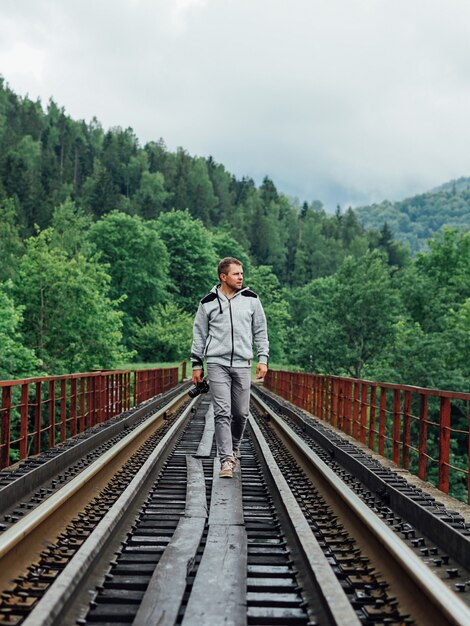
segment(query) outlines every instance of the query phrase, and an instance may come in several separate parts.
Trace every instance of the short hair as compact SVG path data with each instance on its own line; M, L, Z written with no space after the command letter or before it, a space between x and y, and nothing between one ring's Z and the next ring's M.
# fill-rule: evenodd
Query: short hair
M239 265L243 267L243 263L237 259L233 257L225 257L219 262L218 267L218 276L223 273L226 274L228 273L230 265L233 264Z

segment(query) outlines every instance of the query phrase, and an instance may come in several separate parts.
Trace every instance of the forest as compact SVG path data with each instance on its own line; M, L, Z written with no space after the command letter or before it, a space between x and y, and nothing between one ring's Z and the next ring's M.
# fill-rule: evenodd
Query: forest
M249 177L238 179L213 159L190 155L183 147L170 152L162 139L141 145L131 128L103 129L98 121L73 120L52 99L47 105L16 95L3 80L0 84L0 379L120 367L123 363L177 361L189 358L193 316L199 301L217 281L216 266L218 259L229 254L243 260L247 285L259 293L268 318L272 365L296 369L470 392L470 233L462 228L430 229L425 250L419 252L395 238L388 218L372 227L363 226L363 213L349 209L329 215L318 200L303 203L282 194L267 175L259 186ZM437 191L442 201L470 193L459 187Z
M379 204L356 208L356 213L362 224L370 228L381 228L385 222L392 231L397 240L406 244L413 254L427 249L427 241L440 229L445 226L459 229L465 231L470 229L470 178L463 177L444 184L434 190L396 202L384 201Z

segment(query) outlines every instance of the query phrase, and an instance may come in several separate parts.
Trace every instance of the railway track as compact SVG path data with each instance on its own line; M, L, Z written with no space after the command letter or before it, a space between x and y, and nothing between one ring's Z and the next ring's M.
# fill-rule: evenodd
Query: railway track
M232 481L219 479L214 438L214 422L207 396L189 402L184 388L126 418L127 424L117 421L97 456L81 459L49 482L5 507L0 544L0 579L1 587L0 624L46 625L198 624L284 624L470 624L466 570L421 532L391 510L360 480L342 467L329 467L331 448L320 448L306 427L270 396L258 392L253 396L252 419L241 449L241 461ZM468 541L464 528L458 529L464 543ZM0 492L10 493L12 480ZM20 481L27 482L25 471Z

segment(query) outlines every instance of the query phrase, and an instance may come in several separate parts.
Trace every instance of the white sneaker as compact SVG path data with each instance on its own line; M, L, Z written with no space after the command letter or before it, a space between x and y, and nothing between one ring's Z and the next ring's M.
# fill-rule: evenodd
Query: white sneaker
M228 458L221 464L221 468L219 473L219 477L222 478L232 478L233 476L234 461L232 459Z

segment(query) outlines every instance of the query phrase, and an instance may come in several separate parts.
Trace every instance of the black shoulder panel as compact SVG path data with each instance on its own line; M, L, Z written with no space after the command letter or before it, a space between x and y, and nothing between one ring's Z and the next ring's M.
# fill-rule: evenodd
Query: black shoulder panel
M253 291L249 289L245 289L247 290L242 291L241 295L246 296L244 297L258 298L257 294Z
M215 293L211 292L201 300L201 304L205 304L210 302L216 299L217 297Z

